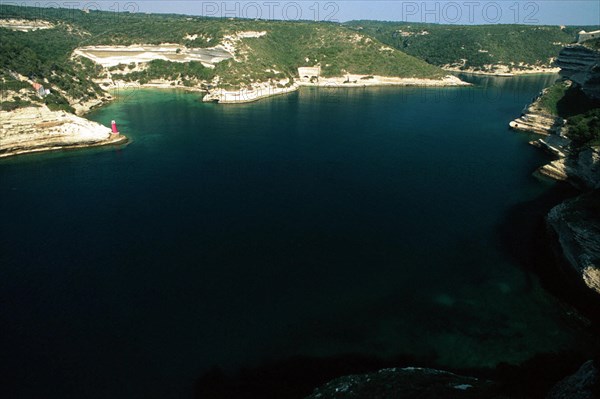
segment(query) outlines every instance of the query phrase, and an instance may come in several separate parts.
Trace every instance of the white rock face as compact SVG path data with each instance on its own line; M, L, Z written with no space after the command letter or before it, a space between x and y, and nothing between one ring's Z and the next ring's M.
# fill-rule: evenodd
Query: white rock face
M472 67L465 68L467 59L461 59L461 61L456 63L443 65L442 68L448 71L461 72L479 75L500 76L506 77L524 75L544 73L558 73L560 68L551 66L553 60L548 60L547 65L541 66L521 63L517 65L489 64L483 65L482 69L476 69ZM479 50L479 52L483 52L486 50Z
M600 199L600 193L593 192L565 202L553 208L547 216L548 225L555 231L562 249L563 255L569 264L581 277L586 286L600 295L600 217L597 213L596 207Z
M593 189L600 188L600 148L587 148L570 157L564 157L541 167L538 171L542 174L558 180L568 180L578 187L585 189Z
M329 89L337 88L354 87L379 86L405 86L428 87L441 87L468 86L472 84L462 81L457 77L452 75L448 75L440 79L406 78L374 75L352 74L345 74L344 76L332 77L319 77L316 81L304 78L300 76L298 83L301 86L307 86L312 87L316 86L325 87Z
M566 124L566 120L551 114L544 109L540 104L542 96L547 93L548 89L544 89L534 100L531 104L525 107L521 116L509 123L510 127L516 130L530 132L545 135L553 135L551 134L561 135L563 129Z
M54 25L48 21L38 20L9 19L0 19L0 28L4 28L16 31L26 32L38 30L43 29L50 29L54 27Z
M234 35L238 38L258 38L266 35L268 33L265 31L240 31Z
M572 45L564 48L560 53L555 63L561 69L560 74L577 83L582 89L585 94L592 98L600 99L600 51L589 48L583 45Z
M215 101L222 104L251 102L271 96L293 92L302 86L315 87L324 87L330 89L352 87L381 86L420 86L435 87L458 86L466 86L471 85L456 77L449 75L439 80L431 79L405 78L348 74L342 77L333 77L325 78L321 77L314 81L305 79L299 79L287 87L279 87L289 85L289 80L285 79L278 82L261 82L255 83L246 88L235 91L230 91L222 89L212 89L202 100L208 102Z
M21 108L10 112L0 111L1 126L0 131L0 157L4 157L23 153L73 147L80 147L106 144L126 141L126 137L119 135L112 135L110 128L63 111L50 111L46 106L37 108L33 107Z
M242 60L237 56L245 55L245 50L240 49L240 43L239 43L242 39L255 38L259 38L264 36L268 33L265 31L240 31L233 34L223 36L223 37L218 47L223 49L231 54L235 55L234 59L238 61Z
M530 143L548 151L560 158L540 167L537 172L554 179L568 181L578 188L592 191L554 207L549 213L546 219L548 225L556 234L565 260L589 289L600 294L600 217L597 206L600 201L600 147L591 147L576 149L571 147L565 120L549 113L541 105L541 96L546 93L547 88L523 111L523 115L510 123L511 128L545 135L542 139ZM579 45L566 47L562 50L556 64L561 67L561 75L570 79L567 88L572 84L581 87L583 91L590 99L594 97L600 98L599 70L600 66L600 52Z
M176 44L165 43L160 45L143 45L145 44L126 46L91 46L79 48L74 51L74 54L87 58L104 67L112 67L120 64L141 63L145 63L154 60L160 60L183 63L193 61L200 62L209 68L222 61L234 57L232 53L222 46L207 48L189 48Z
M268 83L256 83L250 87L238 90L239 91L230 91L223 89L214 89L204 96L203 101L206 102L212 102L214 101L222 104L241 103L252 102L264 98L281 94L289 93L298 90L298 84L293 84L288 87L281 87ZM280 84L284 84L288 82L286 81Z

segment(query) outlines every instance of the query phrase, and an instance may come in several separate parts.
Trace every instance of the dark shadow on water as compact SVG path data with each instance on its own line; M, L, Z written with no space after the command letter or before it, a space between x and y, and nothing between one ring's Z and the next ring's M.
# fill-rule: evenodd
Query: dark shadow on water
M574 351L538 354L518 365L502 363L493 368L453 369L436 364L437 354L433 353L426 358L403 354L392 358L383 358L359 354L343 355L331 357L294 357L277 360L255 367L229 372L216 367L204 373L195 381L195 399L223 399L227 398L246 399L301 399L309 395L318 387L333 379L347 375L368 373L391 367L426 367L443 369L459 374L495 381L494 394L489 397L530 398L544 398L548 392L557 382L576 371L586 361L593 358L598 363L600 356L596 349L590 348L588 354ZM549 233L544 219L550 209L566 199L577 196L581 193L567 184L558 184L534 200L516 205L508 211L503 221L497 228L500 249L509 257L515 260L528 275L531 282L530 287L534 287L533 276L538 276L544 288L566 305L566 309L574 308L591 320L591 334L600 334L600 301L586 294L575 282L570 284L565 276L565 269L557 256L555 239ZM469 322L462 319L461 325ZM380 308L373 311L386 311Z
M600 332L600 298L589 290L561 257L560 248L556 239L545 223L545 217L552 208L565 200L578 196L582 193L566 183L556 185L534 200L519 204L510 209L497 230L500 249L515 261L524 271L537 275L544 289L549 292L561 301L575 308L592 321L592 331Z

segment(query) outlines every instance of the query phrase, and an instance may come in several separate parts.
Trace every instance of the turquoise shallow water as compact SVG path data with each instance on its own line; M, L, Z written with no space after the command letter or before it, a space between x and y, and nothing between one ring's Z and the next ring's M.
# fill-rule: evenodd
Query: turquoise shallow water
M191 397L193 379L213 364L232 369L297 354L323 356L352 352L382 356L409 354L448 367L492 367L501 362L521 362L540 352L577 351L589 343L589 337L567 318L555 300L541 288L536 278L520 268L499 243L498 230L512 207L544 194L553 184L532 178L531 172L547 158L527 144L528 136L509 132L507 124L539 90L552 82L555 77L541 76L508 79L477 78L473 88L427 89L421 88L311 89L250 104L227 106L201 103L195 93L148 90L129 92L89 117L108 126L112 118L132 141L128 146L26 156L0 161L0 211L3 217L0 233L0 297L2 301L0 347L10 366L5 374L13 381L13 397L129 397Z

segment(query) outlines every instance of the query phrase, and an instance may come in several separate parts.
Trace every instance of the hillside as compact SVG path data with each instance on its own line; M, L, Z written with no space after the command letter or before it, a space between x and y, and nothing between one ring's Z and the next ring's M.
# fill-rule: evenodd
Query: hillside
M25 89L25 82L43 84L53 92L42 100L52 108L71 111L85 108L82 104L101 98L103 93L100 87L109 88L116 81L135 81L143 84L158 81L174 86L218 87L236 90L261 83L269 85L291 86L297 76L297 67L320 65L323 77L342 76L346 74L375 75L408 78L441 79L447 74L439 68L337 24L327 23L241 20L149 14L137 14L59 9L40 9L24 7L4 6L0 8L0 20L28 21L44 21L46 30L18 30L4 24L0 25L3 40L0 49L0 75L4 86ZM102 67L74 50L94 46L114 46L103 53L119 56L125 60L122 64ZM157 47L157 60L141 62L123 57L123 50L132 55L131 45L156 46L171 42L173 50L167 59L163 48ZM180 55L214 51L224 54L217 62L189 61L172 61ZM14 108L30 102L43 102L38 98L25 90L19 96L4 99L3 108Z
M58 26L52 29L40 30L28 32L13 31L8 29L0 29L2 36L2 44L0 48L0 76L3 90L2 109L6 110L16 106L32 103L45 103L52 110L62 110L74 112L73 103L84 103L105 97L104 93L99 86L90 79L98 73L98 69L93 63L86 60L71 59L70 56L82 37L69 31L65 26ZM26 81L40 83L52 89L52 93L41 99L31 88L31 84Z
M547 69L552 67L552 62L564 46L575 41L577 32L583 29L590 31L598 27L572 27L521 25L448 25L413 23L368 21L353 21L344 24L350 28L378 39L382 42L434 65L448 69L492 73L515 73Z
M449 70L495 73L516 73L548 70L563 45L573 42L579 27L502 25L468 26L366 21L356 21L344 24L300 21L295 22L193 17L180 15L119 13L52 8L44 9L3 5L0 9L0 29L3 39L0 49L0 79L4 89L2 108L7 110L34 104L45 104L51 109L82 113L110 98L105 90L130 82L207 90L279 90L286 92L297 86L299 67L320 66L321 84L361 83L368 84L403 84L384 80L379 77L394 77L415 85L414 79L426 79L430 82L441 81L448 73L439 67ZM52 92L43 98L28 88L36 82Z
M84 36L79 42L86 45L118 45L175 43L185 47L196 48L212 47L238 32L255 31L267 33L263 40L242 39L239 52L249 54L245 60L249 70L257 75L259 67L276 67L295 75L297 66L307 66L322 62L325 75L330 76L339 75L344 71L351 73L376 74L407 77L439 77L443 72L401 52L388 50L378 41L350 31L339 24L306 22L264 21L194 17L176 15L140 14L97 12L86 13L78 11L53 9L44 14L44 18L55 24L67 24L75 28L73 36ZM3 12L9 12L16 17L31 17L29 9L21 7L4 7Z

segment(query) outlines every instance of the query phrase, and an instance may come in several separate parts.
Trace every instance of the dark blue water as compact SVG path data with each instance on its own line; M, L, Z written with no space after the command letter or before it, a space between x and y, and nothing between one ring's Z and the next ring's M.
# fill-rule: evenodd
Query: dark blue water
M589 343L584 333L568 322L556 301L500 248L497 230L512 207L541 195L553 185L533 178L531 172L546 160L542 153L527 145L527 136L508 131L507 124L539 90L551 83L555 77L526 77L509 79L482 78L471 88L431 89L404 88L308 90L251 104L227 106L199 102L198 95L174 91L136 91L123 94L119 100L89 116L107 126L113 118L132 141L127 147L40 154L0 161L0 302L0 354L12 397L160 398L191 397L193 380L213 364L231 369L297 354L323 356L352 352L382 356L409 354L449 367L492 367L501 362L517 363L541 352L575 351Z

